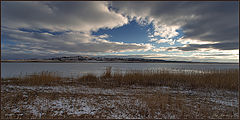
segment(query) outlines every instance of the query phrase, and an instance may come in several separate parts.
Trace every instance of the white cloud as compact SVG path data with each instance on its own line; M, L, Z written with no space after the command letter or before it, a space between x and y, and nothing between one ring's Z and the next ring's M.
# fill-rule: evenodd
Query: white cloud
M163 51L167 51L167 48L169 47L162 47L158 48L155 48L151 51L158 52Z
M71 54L101 52L115 52L138 51L144 51L151 50L156 52L165 51L184 51L207 52L217 53L219 51L227 52L227 54L232 55L231 60L235 55L234 59L238 56L235 53L239 43L238 40L238 25L237 2L232 2L228 3L222 2L213 2L210 4L203 2L196 3L188 2L118 2L86 1L82 2L2 2L2 35L5 35L7 39L16 44L2 44L2 51L4 54L15 53L28 54L32 53L47 54ZM107 40L110 36L106 34L95 36L91 34L94 31L106 28L110 29L123 26L123 25L134 19L141 25L152 24L153 26L153 33L149 33L150 42L163 43L168 43L173 46L177 42L184 44L181 49L178 47L165 47L156 48L150 44L140 44L132 43L114 42ZM24 28L34 30L47 29L49 32L42 33L36 32L26 32L18 30L20 28ZM175 37L180 34L177 30L181 29L185 36L175 40ZM50 32L63 32L64 33L56 35ZM109 10L109 6L115 8ZM192 59L198 59L195 55ZM158 36L162 39L157 39ZM234 51L227 51L225 50L232 50ZM190 56L180 57L183 58ZM217 59L221 59L219 56Z
M155 36L153 35L148 35L149 38L153 38Z
M180 29L184 34L186 40L182 41L183 44L186 44L186 42L190 42L196 44L202 44L220 43L213 46L215 46L222 50L227 49L234 49L238 48L238 41L239 36L238 25L238 2L176 2L168 2L162 1L146 2L112 2L112 6L118 9L118 12L135 19L139 21L148 21L146 23L152 23L154 26L154 31L153 35L161 37L165 39L171 39L179 34L176 30ZM210 47L211 45L205 46Z
M174 45L175 44L175 40L167 38L168 39L162 39L156 40L156 43L169 43L170 45Z
M175 31L179 29L179 26L168 26L164 24L162 24L164 25L153 22L155 23L154 26L155 29L154 36L159 36L163 38L168 38L166 39L172 38L179 35L179 33Z
M3 2L2 9L2 30L5 37L9 42L14 42L19 45L8 44L4 44L3 55L19 53L26 54L34 53L43 55L44 54L56 54L54 53L65 54L91 53L95 52L99 53L103 52L115 52L138 51L146 51L152 48L152 44L138 44L134 43L112 42L106 39L110 37L109 35L105 34L97 36L91 35L91 31L96 31L101 28L106 28L110 29L121 26L128 23L128 18L120 14L108 9L108 2L101 2L91 1L87 2L82 2ZM46 29L50 32L36 32L37 31L41 31L41 29ZM19 30L20 28L29 29L30 31L23 31ZM63 32L59 34L52 34L52 32ZM35 30L35 32L29 32L32 30ZM14 51L19 50L19 52Z
M3 30L4 34L8 37L8 41L18 43L17 45L5 44L6 48L5 46L4 53L7 52L9 53L14 51L17 49L21 51L26 53L28 52L32 52L44 54L49 54L56 53L57 50L59 52L57 53L62 53L71 54L81 52L116 52L137 51L146 51L151 49L154 47L150 44L141 44L133 43L113 42L109 41L103 38L98 36L93 36L89 34L91 33L73 32L66 32L62 34L58 35L54 35L42 33L37 33L23 32L19 30L5 29Z
M215 44L220 42L215 41L217 42L209 41L205 41L193 39L186 38L186 39L183 37L180 38L176 41L179 42L183 44Z
M19 28L42 29L48 29L52 31L68 31L66 30L88 32L92 30L96 31L100 28L108 28L112 29L112 28L121 26L128 23L128 19L120 14L114 13L116 12L108 10L107 2L91 1L85 2L87 1L81 2L24 2L3 2L2 9L3 15L2 13L2 18L3 26L14 28Z
M109 35L107 34L102 34L104 35L100 35L97 37L102 38L109 38Z
M151 38L150 41L151 42L159 40L156 38Z

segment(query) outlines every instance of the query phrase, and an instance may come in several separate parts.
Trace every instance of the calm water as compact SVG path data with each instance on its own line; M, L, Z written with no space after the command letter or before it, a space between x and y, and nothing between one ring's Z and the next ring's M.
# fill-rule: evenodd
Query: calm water
M123 72L129 70L138 70L157 69L178 70L182 70L180 69L195 71L201 70L220 69L238 69L238 64L197 64L177 63L1 63L1 76L2 78L28 74L45 71L56 72L60 75L68 77L74 76L73 77L80 75L80 76L87 73L93 73L98 75L104 72L105 68L109 66L111 66L113 71L122 70Z

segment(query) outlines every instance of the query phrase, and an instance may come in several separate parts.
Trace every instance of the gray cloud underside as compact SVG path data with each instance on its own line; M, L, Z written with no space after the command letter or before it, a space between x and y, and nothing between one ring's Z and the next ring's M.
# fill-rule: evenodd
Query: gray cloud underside
M225 42L227 43L223 42L225 43L208 44L189 44L185 47L177 47L176 49L177 49L184 51L192 51L197 50L203 48L210 48L224 50L230 50L239 49L238 44L238 42ZM176 48L170 48L169 48L166 50L170 50L175 49Z
M127 43L111 42L103 40L97 37L95 37L85 33L73 32L68 32L58 35L52 35L48 33L43 33L25 32L18 30L7 29L3 29L3 33L4 35L8 40L8 42L12 42L17 43L13 45L9 44L8 45L3 47L3 51L6 47L9 51L15 52L13 51L33 51L37 53L46 53L63 52L67 53L76 52L115 52L133 50L144 50L151 46L144 44Z
M8 41L16 43L14 44L4 44L1 50L4 55L14 56L18 53L23 55L36 53L43 56L47 53L52 54L71 54L81 52L113 52L139 50L147 50L151 48L151 45L141 44L130 44L107 41L107 40L91 35L91 31L96 31L101 28L116 28L128 23L127 16L145 19L149 23L153 21L155 26L164 24L170 26L178 25L183 30L185 38L183 39L189 39L214 42L219 42L214 44L190 44L186 47L178 47L177 49L184 51L198 50L200 48L213 48L223 50L227 50L238 49L239 37L238 24L238 2L156 2L124 2L119 2L2 2L2 33ZM47 33L42 33L26 32L18 30L20 28L25 28L38 30L41 29L46 29L50 31L60 32L69 31L59 35L55 35ZM110 5L113 9L107 9ZM2 43L7 43L2 40Z
M215 42L219 42L219 44L210 45L193 45L187 46L190 48L178 48L184 50L196 50L198 46L200 48L207 48L212 47L223 50L233 49L237 49L238 47L239 35L239 31L238 29L239 25L238 20L238 2L159 2L155 1L153 2L112 2L112 6L118 8L117 11L119 12L133 17L152 18L156 21L158 21L160 25L161 23L169 25L180 25L184 33L185 39L189 39Z
M230 54L213 54L209 55L200 55L203 56L215 56L213 57L218 56L233 56ZM239 55L238 53L237 55Z
M132 51L145 50L152 46L151 45L130 43L126 43L112 42L100 37L91 35L91 32L97 30L101 28L106 28L110 29L121 26L128 23L128 19L120 14L114 13L116 12L108 10L107 2L3 2L2 7L2 34L5 38L2 43L4 43L2 50L3 54L8 54L6 55L15 54L31 54L31 52L36 53L35 56L39 55L54 54L78 54L82 52L111 52ZM62 34L55 35L48 32L43 33L37 32L41 29L46 29L52 32L62 32ZM35 32L29 32L18 30L21 28L23 28L31 30L35 30ZM8 44L13 43L15 44Z
M109 11L107 7L107 2L85 2L80 2L2 2L2 19L3 25L12 28L16 28L23 27L21 28L40 29L47 29L53 31L62 31L66 30L75 31L83 31L87 32L91 30L97 30L100 28L112 28L120 26L127 23L127 18L123 17L123 16L112 11Z

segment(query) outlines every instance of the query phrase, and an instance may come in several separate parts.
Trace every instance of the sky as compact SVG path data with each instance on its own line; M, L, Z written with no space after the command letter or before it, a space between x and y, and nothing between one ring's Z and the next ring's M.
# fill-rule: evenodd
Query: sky
M181 2L159 1L105 1L91 1L59 2L35 1L9 2L3 1L1 5L1 55L2 59L20 59L43 58L66 56L88 55L93 56L133 57L151 59L158 59L180 61L209 62L239 62L239 22L238 10L239 6L237 1L225 2L212 2L208 1L202 2Z

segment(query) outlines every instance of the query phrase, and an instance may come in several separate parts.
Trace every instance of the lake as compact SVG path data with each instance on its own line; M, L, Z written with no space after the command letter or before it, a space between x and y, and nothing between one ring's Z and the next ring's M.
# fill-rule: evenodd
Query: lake
M60 75L66 77L75 77L79 75L80 76L84 74L91 73L98 75L104 72L106 68L107 67L111 66L113 71L122 70L124 73L124 71L133 70L144 70L161 69L165 69L173 71L176 70L183 70L197 71L201 70L222 69L238 69L240 65L236 64L209 64L189 63L1 63L1 76L2 78L11 77L22 75L30 74L43 71L56 72Z

